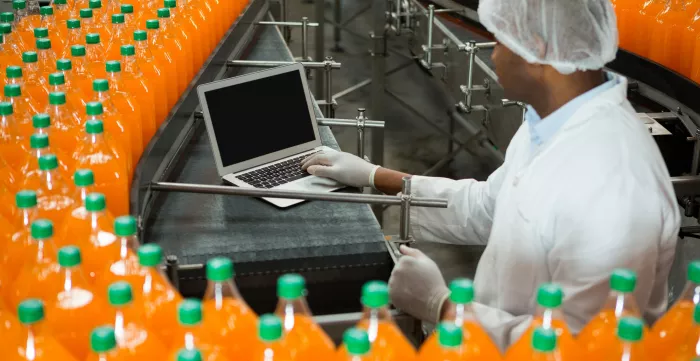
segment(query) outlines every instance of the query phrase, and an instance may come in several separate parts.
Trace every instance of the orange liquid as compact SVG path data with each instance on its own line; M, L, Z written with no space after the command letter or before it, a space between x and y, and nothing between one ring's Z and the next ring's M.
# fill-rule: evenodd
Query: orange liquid
M75 57L71 57L73 70L70 79L70 88L80 91L81 95L80 99L91 99L93 94L92 85L94 78L88 70L86 66L86 60L85 56L79 56ZM84 105L80 109L76 109L81 116L85 116L86 112Z
M32 104L29 96L23 93L19 96L15 97L5 97L3 101L11 102L13 104L14 118L20 136L28 140L30 136L35 132L32 123L32 117L39 112Z
M54 294L60 291L62 286L60 268L56 260L56 249L51 241L47 240L40 242L35 240L31 240L26 253L30 255L23 265L11 289L8 294L8 300L11 306L14 310L23 300L30 298L38 298L44 300L48 299Z
M695 38L695 44L693 52L691 72L691 79L697 83L700 83L700 36Z
M101 43L99 44L90 44L86 45L86 61L85 66L87 70L90 74L93 79L102 79L106 78L105 61L106 54L104 48Z
M61 177L60 172L53 171L51 177L45 175L41 181L40 186L37 190L37 194L39 214L40 218L46 218L52 221L55 229L60 229L63 220L68 213L74 206L75 202L71 196L74 192L73 186ZM42 172L44 175L46 172Z
M173 338L174 336L174 341L170 349L168 360L176 360L178 351L181 349L186 348L186 338L191 340L192 345L201 352L204 361L225 361L227 360L223 355L220 349L213 342L214 337L211 332L212 330L205 328L200 324L199 326L189 327L184 327L180 325L174 329Z
M9 355L9 359L15 361L78 361L57 341L53 337L50 329L40 324L36 324L29 327L22 327L19 338L19 342L12 347L5 350L12 350ZM32 354L34 357L27 356Z
M156 120L155 93L154 89L148 81L139 67L134 57L124 57L122 63L122 73L123 89L119 88L118 90L129 94L137 100L141 110L143 135L155 134ZM150 135L147 139L150 141ZM151 133L151 128L154 131Z
M21 57L13 50L11 45L8 44L5 39L5 44L0 43L0 64L4 64L0 68L0 85L6 84L5 71L4 69L6 65L18 66L22 66Z
M23 92L26 91L28 96L31 98L31 102L35 109L44 109L48 104L48 87L47 80L45 80L40 72L37 64L25 64L23 68L24 84Z
M619 341L616 335L617 324L619 320L615 315L614 310L604 310L592 319L584 328L578 336L578 342L589 359L601 359L607 355L616 354L616 351L619 347ZM644 337L649 334L649 330L645 326L644 331Z
M335 349L334 344L318 325L314 323L312 318L305 315L294 314L293 329L287 330L284 340L294 360L322 361L331 360L333 357Z
M111 39L107 42L106 51L106 61L120 61L121 59L120 49L122 45L128 45L133 43L132 34L134 33L128 31L124 24L112 24L112 35Z
M160 19L161 27L161 31L164 35L162 40L166 48L171 55L175 57L176 63L185 65L180 68L186 73L184 74L187 85L192 80L195 71L192 53L192 49L190 49L184 41L176 28L169 18L165 19Z
M376 332L376 336L373 340L371 335L370 338L372 354L379 359L389 361L401 361L414 360L416 356L415 350L401 332L396 325L390 322L382 321L378 322ZM368 331L368 325L367 321L361 321L357 326Z
M137 63L148 83L153 86L155 100L156 120L157 125L160 125L166 118L170 110L168 106L169 100L173 100L177 98L177 91L176 84L168 84L175 81L171 77L168 82L168 77L164 71L165 69L160 67L156 62L155 58L149 48L147 41L140 41L136 43L136 53ZM156 129L149 129L149 140L153 135Z
M176 330L179 326L177 320L177 306L183 300L180 295L159 271L152 269L146 270L141 282L136 284L141 286L140 292L142 305L148 327L156 331L159 337L168 345L174 344Z
M21 327L16 317L10 310L9 306L4 303L4 301L0 300L0 334L4 335L0 341L0 345L2 345L4 350L7 350L18 343L20 338ZM0 292L5 292L5 290L0 290Z
M33 46L35 39L33 33L33 29L40 26L41 20L39 15L30 15L22 18L17 21L17 15L16 18L16 31L21 39L22 43L28 46L33 49L35 47Z
M435 349L431 348L424 350L422 348L416 360L423 361L433 361L437 360L444 361L457 361L474 360L466 356L465 350L461 346L453 349L447 348L439 348ZM488 360L484 358L483 360Z
M51 42L52 49L56 56L62 54L65 49L65 39L67 32L65 21L61 26L56 20L53 16L43 16L42 19L42 27L48 28L49 32L49 38ZM55 6L54 9L55 12Z
M71 58L71 46L76 45L80 45L85 46L85 39L83 34L81 28L76 29L67 29L66 33L66 37L65 44L63 51L61 54L61 58Z
M680 66L680 71L685 77L691 78L692 76L693 63L697 38L700 34L698 31L698 26L700 26L700 13L696 12L694 16L690 20L689 25L683 29L682 39Z
M133 171L133 166L137 164L143 149L142 131L137 119L132 118L131 114L122 112L111 99L108 93L95 93L92 100L101 102L103 106L104 112L102 116L106 133L113 137L122 149L125 149L130 157L129 176ZM128 111L127 108L122 110Z
M111 29L108 22L103 22L97 21L98 18L96 13L93 10L93 18L85 18L81 19L82 35L83 41L85 41L85 35L92 33L96 33L100 34L100 38L101 42L105 42L111 39Z
M700 355L700 353L697 349L697 345L700 339L700 328L694 325L684 336L681 342L676 345L672 348L664 349L665 353L656 354L652 353L648 360L682 361L693 360ZM646 350L650 350L648 341L646 345ZM659 357L660 354L662 358L654 358Z
M42 78L45 82L48 78L48 75L56 71L56 63L57 57L54 48L52 40L52 48L50 49L37 50L38 56L38 62L39 72Z
M26 161L20 169L23 178L20 184L23 189L38 189L41 185L44 177L43 173L38 166L38 162L40 157L47 154L56 154L59 160L59 171L63 179L70 179L72 172L71 170L62 159L69 159L60 152L52 152L49 147L41 149L31 149L26 158Z
M20 135L17 125L13 116L4 117L0 115L0 154L2 154L5 161L11 168L18 169L23 163L28 151L25 146L25 140Z
M645 340L649 354L657 357L656 359L661 360L668 355L669 351L679 349L684 342L688 333L693 327L693 315L695 306L693 302L688 300L680 300L663 316L656 322Z
M166 354L167 349L160 339L157 338L152 330L148 329L142 321L142 316L141 311L132 304L127 307L118 309L112 317L116 320L117 318L116 314L120 312L123 316L123 327L115 326L115 332L120 353L125 361L159 360Z
M34 209L15 210L15 218L11 220L12 225L15 230L6 241L3 246L5 251L0 256L0 266L4 271L9 280L14 280L21 269L23 264L30 263L33 255L30 236L30 224L37 219L38 211L35 207ZM9 292L9 289L4 290Z
M630 50L643 57L649 57L650 43L652 39L652 25L654 24L656 16L665 8L665 1L661 0L647 0L643 2L640 2L642 6L638 10L633 12L633 28L636 29L633 45Z
M245 346L256 340L257 330L257 317L245 303L233 298L223 298L221 303L217 305L216 300L210 299L203 302L203 327L211 331L214 345L220 345L226 348L227 353L233 355L243 350ZM234 344L229 340L241 340Z
M74 16L72 11L70 5L66 4L65 5L57 4L53 3L52 6L54 10L54 15L56 22L59 27L65 27L66 21Z
M50 141L53 148L54 146L65 154L69 154L76 146L78 144L81 137L80 125L78 122L65 105L51 105L47 108L46 113L49 114L51 120L50 135Z
M650 59L676 71L680 71L681 47L677 42L682 38L684 30L689 24L689 19L680 0L671 0L670 4L657 17L655 22L652 26L652 30L650 49L649 55Z
M125 86L121 78L121 73L108 73L108 78L110 85L110 97L120 113L125 114L130 114L127 120L132 119L131 125L133 126L135 132L141 132L141 138L143 145L143 149L145 149L152 136L155 132L155 125L147 119L141 110L141 106L136 96L130 94L123 90Z
M260 341L256 341L250 358L247 358L251 361L289 361L296 360L291 355L290 349L291 345L284 340L271 343L263 343Z
M208 0L192 0L198 8L202 10L205 14L211 21L208 25L211 32L217 45L222 36L224 27L222 19L223 14L215 13L213 8L211 4Z
M467 360L482 361L487 361L492 360L496 361L501 359L500 352L488 335L476 322L466 322L462 325L463 333L463 342L462 349L463 355ZM434 333L424 342L420 350L421 358L424 353L432 355L440 355L441 348L439 346L436 333Z
M563 360L577 360L582 359L582 350L570 333L566 324L563 320L555 319L552 322L552 327L556 329L557 337L557 344ZM542 318L535 318L528 329L515 344L508 349L504 358L507 360L516 360L520 357L524 357L532 352L531 345L532 336L535 329L542 326Z
M599 359L605 361L644 361L648 360L652 361L656 361L655 359L649 358L646 352L644 342L638 342L630 346L632 347L625 347L620 341L616 341L615 346L603 356L605 358Z
M171 14L172 20L175 26L180 29L187 42L192 46L194 64L196 69L202 68L201 67L208 56L210 52L206 43L201 33L200 25L193 21L190 15L185 13L185 8L182 1L177 1L177 8L171 8Z
M156 59L157 64L165 69L166 74L183 74L185 64L179 64L170 52L165 46L161 40L163 36L160 30L148 30L148 39L153 53ZM175 99L168 99L169 107L172 108L179 97L179 95L183 93L187 86L187 80L183 77L176 77L173 79L176 84L176 95Z

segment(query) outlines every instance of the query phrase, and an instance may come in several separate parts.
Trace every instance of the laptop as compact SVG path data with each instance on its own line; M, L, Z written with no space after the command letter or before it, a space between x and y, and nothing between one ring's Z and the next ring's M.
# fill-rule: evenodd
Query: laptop
M328 148L321 144L316 117L303 66L298 64L269 69L202 85L197 88L204 119L219 175L226 182L244 188L260 188L282 190L300 190L314 192L330 192L345 187L339 183L330 179L313 176L301 169L301 161L312 154ZM303 200L262 198L278 207L284 208L303 202Z

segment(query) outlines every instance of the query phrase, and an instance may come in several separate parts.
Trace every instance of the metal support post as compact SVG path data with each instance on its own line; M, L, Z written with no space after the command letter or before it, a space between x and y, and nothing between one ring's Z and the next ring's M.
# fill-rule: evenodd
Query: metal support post
M319 25L315 32L315 54L314 58L318 61L324 60L325 48L325 0L315 0L315 13L316 21ZM319 98L324 92L324 82L322 77L317 77L315 80L315 93Z
M428 5L428 13L427 36L427 44L423 46L424 58L422 62L423 66L428 69L432 69L432 60L433 38L433 32L434 18L435 10L434 5Z
M358 116L356 117L357 123L357 156L363 159L365 158L365 123L367 119L365 115L366 108L358 108Z
M334 103L332 89L332 66L334 62L332 56L327 56L324 61L325 67L325 71L324 73L326 82L325 93L326 103L326 107L325 113L327 117L334 118Z
M175 288L175 289L179 289L179 281L178 268L179 270L178 260L177 256L173 255L168 255L166 258L166 274L169 279L171 283Z
M488 48L495 46L495 43L482 43L478 44L474 41L469 41L464 47L460 47L460 50L467 52L468 56L467 84L459 87L464 95L464 100L458 103L457 107L468 114L474 110L488 110L482 106L472 106L472 98L474 91L483 91L488 93L490 90L490 84L487 77L483 86L473 86L473 78L476 55L479 49Z
M302 49L302 54L301 56L303 61L307 61L311 59L308 58L308 17L302 17L302 29L301 33Z
M334 9L334 23L335 21L334 30L334 47L331 51L338 52L344 52L340 45L341 39L341 22L342 0L335 0Z
M410 209L412 197L411 192L411 181L410 177L404 177L402 185L402 191L399 195L401 199L400 224L399 234L400 242L403 243L408 243L412 242L410 231Z

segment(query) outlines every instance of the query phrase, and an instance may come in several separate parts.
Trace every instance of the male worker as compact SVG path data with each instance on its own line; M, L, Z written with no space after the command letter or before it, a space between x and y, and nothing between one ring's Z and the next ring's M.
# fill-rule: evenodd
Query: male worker
M474 306L479 320L502 348L517 340L528 326L536 310L535 293L540 284L551 281L562 286L565 296L563 310L569 327L576 334L599 311L609 291L609 276L615 268L630 268L639 275L635 295L647 321L655 320L667 306L667 279L673 259L680 217L669 175L656 144L626 99L627 81L623 77L600 70L615 57L617 49L616 20L609 0L481 0L478 11L481 22L499 41L492 56L496 74L508 97L529 104L526 120L510 142L504 164L484 182L413 176L411 182L413 196L449 199L448 209L411 208L412 235L420 242L487 245L475 276L476 301ZM402 257L389 280L392 302L399 308L425 321L437 321L450 293L435 263L418 250L401 247ZM310 157L302 164L311 174L332 178L353 186L370 186L392 195L400 191L403 173L375 166L348 153L327 152Z

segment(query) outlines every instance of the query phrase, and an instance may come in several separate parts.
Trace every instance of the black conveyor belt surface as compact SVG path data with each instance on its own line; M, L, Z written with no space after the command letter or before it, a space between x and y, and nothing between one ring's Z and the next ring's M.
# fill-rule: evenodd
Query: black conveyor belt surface
M149 220L145 238L162 246L166 255L177 255L180 264L200 264L215 256L231 257L236 265L237 281L247 299L259 297L245 292L245 287L264 288L270 298L257 302L248 302L268 312L268 307L274 298L269 289L279 274L291 271L303 273L310 284L316 282L337 284L352 283L347 291L352 295L352 310L356 310L360 284L370 279L386 279L391 268L391 260L387 252L380 227L368 205L313 201L283 210L258 199L234 196L179 193L161 193ZM191 140L178 170L174 171L168 181L175 182L209 184L222 184L217 172L204 124L199 124L199 129ZM291 60L291 56L276 27L260 27L245 58L249 60ZM185 294L201 292L203 272L199 270L192 272L181 272L181 288ZM328 127L320 127L323 144L337 149L338 145ZM240 74L261 69L234 68ZM346 309L329 309L328 312L342 312ZM235 99L232 99L232 113L235 113ZM261 103L261 107L274 105Z

